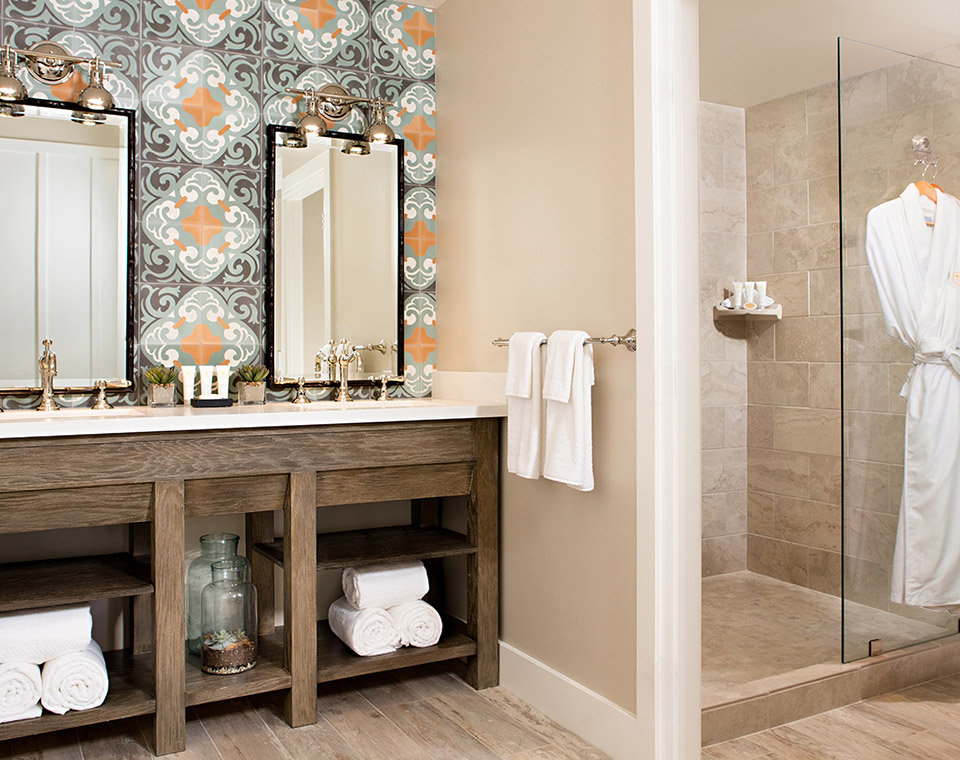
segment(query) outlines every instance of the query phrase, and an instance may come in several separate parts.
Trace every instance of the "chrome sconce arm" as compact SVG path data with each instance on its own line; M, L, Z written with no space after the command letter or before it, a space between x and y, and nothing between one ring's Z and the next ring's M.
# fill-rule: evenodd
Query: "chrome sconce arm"
M307 98L307 109L297 122L298 134L303 143L300 147L305 147L307 139L311 136L321 136L327 132L327 122L339 121L349 116L354 107L369 107L372 113L367 115L368 126L364 133L364 137L367 142L385 143L394 140L396 136L393 130L386 122L386 108L395 105L395 102L380 98L372 98L350 95L345 88L336 84L329 84L317 89L285 88L286 93L301 96ZM354 142L344 146L342 152L352 155L366 155L370 148Z

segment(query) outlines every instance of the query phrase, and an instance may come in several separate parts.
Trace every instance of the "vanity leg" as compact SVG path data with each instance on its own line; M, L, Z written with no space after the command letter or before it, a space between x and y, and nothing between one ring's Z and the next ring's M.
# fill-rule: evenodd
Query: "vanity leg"
M254 551L253 546L257 543L268 543L274 541L274 513L269 511L245 514L246 555L251 565L251 579L257 591L258 607L258 630L260 635L268 635L275 631L275 620L274 616L275 604L274 565L265 557Z
M441 521L440 505L442 501L438 498L411 499L411 524L419 528L439 526ZM443 559L428 559L423 561L428 574L430 589L424 600L436 607L443 608L444 596Z
M174 481L159 481L154 483L154 514L152 537L155 627L154 658L154 686L156 701L154 748L158 756L184 751L186 746L185 697L184 562L184 481Z
M286 666L292 676L292 685L285 702L285 718L290 726L297 727L317 723L317 615L316 592L317 585L316 544L317 474L313 471L291 473L284 509L284 647Z
M145 594L131 597L131 646L133 654L142 654L152 650L154 636L153 631L153 601L150 595ZM129 551L134 558L149 561L151 549L151 527L149 523L135 523L129 525Z
M499 683L498 616L498 464L499 424L497 419L479 419L474 422L474 443L476 455L475 471L469 499L468 520L468 538L477 546L477 553L467 557L468 610L467 617L469 634L477 643L477 656L468 659L467 682L476 689L486 689Z

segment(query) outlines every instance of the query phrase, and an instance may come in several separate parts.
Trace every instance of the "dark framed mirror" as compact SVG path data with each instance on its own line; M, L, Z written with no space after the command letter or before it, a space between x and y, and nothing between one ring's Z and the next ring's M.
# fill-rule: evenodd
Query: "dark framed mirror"
M0 105L0 214L0 223L6 232L0 251L0 321L7 327L0 332L0 391L13 394L39 393L38 359L44 339L51 339L58 358L57 392L91 391L101 379L113 390L133 387L135 308L135 112L127 109L87 110L73 103L28 99Z
M350 385L374 385L380 375L404 376L403 319L404 290L403 139L378 144L365 142L362 135L340 132L302 140L295 127L272 125L268 127L267 167L265 357L275 387L293 386L302 377L306 386L334 386L338 379L327 358L342 340L362 355L362 368L350 366Z

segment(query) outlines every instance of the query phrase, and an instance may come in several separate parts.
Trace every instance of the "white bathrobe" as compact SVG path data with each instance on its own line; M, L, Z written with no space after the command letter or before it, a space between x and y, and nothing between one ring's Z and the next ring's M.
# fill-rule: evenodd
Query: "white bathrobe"
M931 608L946 608L960 604L960 348L960 200L939 191L935 207L911 183L898 198L875 207L868 213L866 251L877 289L887 333L915 350L914 365L901 392L907 403L905 434L905 471L891 585L891 598L894 602ZM924 205L928 218L935 213L935 226L927 226Z

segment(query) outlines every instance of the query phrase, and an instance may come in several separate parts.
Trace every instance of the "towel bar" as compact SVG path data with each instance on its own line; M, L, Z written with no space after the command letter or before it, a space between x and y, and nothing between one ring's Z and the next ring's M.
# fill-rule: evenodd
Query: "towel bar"
M591 337L586 339L584 343L597 344L608 344L616 346L623 345L630 351L636 351L636 329L631 329L623 335L615 335L608 337ZM509 345L509 339L497 338L492 341L493 346L503 347ZM541 343L541 345L548 343L546 338Z

